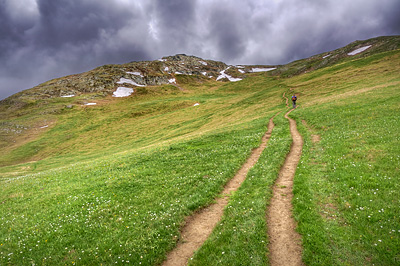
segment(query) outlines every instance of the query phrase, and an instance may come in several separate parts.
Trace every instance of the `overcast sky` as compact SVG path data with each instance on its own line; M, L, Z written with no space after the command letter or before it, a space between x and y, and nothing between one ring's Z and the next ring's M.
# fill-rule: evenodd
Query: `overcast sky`
M133 61L154 60L166 56L181 53L224 62L230 64L281 64L345 46L351 42L379 36L400 34L400 0L198 0L0 0L0 100L19 91L33 87L52 78L83 72L105 64L119 64Z

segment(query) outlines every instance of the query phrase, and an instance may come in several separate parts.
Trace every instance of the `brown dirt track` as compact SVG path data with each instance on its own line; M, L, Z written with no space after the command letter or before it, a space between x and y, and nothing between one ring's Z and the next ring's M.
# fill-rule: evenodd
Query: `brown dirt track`
M257 148L253 150L251 155L246 162L233 178L229 181L220 195L220 197L217 197L215 203L197 212L186 219L185 224L181 232L181 238L177 244L176 248L169 253L163 264L165 266L173 266L186 265L188 261L194 253L204 242L207 239L218 222L222 218L223 211L228 202L231 192L236 191L245 179L249 169L253 167L258 160L262 152L265 148L270 137L274 126L273 122L273 118L270 118L268 126L268 130L263 137L261 145Z
M280 265L284 266L295 265L303 265L301 258L302 256L301 237L296 231L296 223L292 215L292 206L291 202L293 197L292 191L293 185L293 181L297 165L300 159L303 143L302 137L297 130L296 122L288 117L289 113L295 109L292 109L284 116L289 120L291 133L293 140L291 149L280 172L279 176L274 186L273 193L267 217L268 223L270 262L271 266Z
M278 178L273 189L273 195L267 212L268 232L270 243L268 247L269 251L270 265L282 265L286 266L293 265L304 265L301 258L302 254L301 237L296 231L296 223L292 215L292 206L291 202L293 197L292 191L295 172L300 159L303 143L302 137L297 130L296 122L287 115L295 109L292 109L284 115L289 120L291 133L293 141L291 149L282 167ZM236 191L245 179L249 169L255 165L266 146L274 126L272 117L268 126L268 130L263 137L262 143L258 148L254 149L250 157L238 172L227 184L215 203L197 212L185 220L185 224L181 231L181 237L177 244L176 248L171 251L164 262L162 266L172 266L186 265L195 252L206 240L223 215L223 211L228 202L231 192Z

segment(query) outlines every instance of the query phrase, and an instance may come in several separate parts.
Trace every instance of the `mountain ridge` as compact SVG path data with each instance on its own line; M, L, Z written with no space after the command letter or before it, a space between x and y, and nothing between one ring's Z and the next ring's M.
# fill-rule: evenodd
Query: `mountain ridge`
M75 264L94 265L129 264L161 265L168 254L184 236L181 230L191 214L200 213L217 200L227 200L228 204L208 239L190 260L193 265L264 265L273 260L270 244L273 240L266 214L272 207L271 198L275 189L292 204L302 247L302 261L307 265L397 265L399 260L400 126L398 99L400 95L400 59L399 40L397 36L372 42L357 42L332 54L324 53L283 66L269 72L259 73L253 67L221 65L213 78L200 74L187 74L163 73L167 63L185 69L178 57L147 63L155 67L131 68L122 69L118 66L103 66L86 75L96 76L102 82L110 80L110 91L83 92L72 97L73 90L45 94L38 88L13 98L17 105L3 102L0 106L0 213L4 214L0 222L0 265L38 264L55 265ZM287 116L294 120L304 142L293 182L293 198L286 190L291 184L275 183L294 143L285 114L292 108L285 102L294 93L298 96L297 107ZM269 137L268 144L236 192L220 194L262 141L263 136ZM168 78L168 84L141 87L145 79L144 70L150 75ZM78 84L88 77L78 76L52 81L62 88ZM137 91L127 97L115 97L114 90L124 86ZM191 70L207 66L197 58L192 58ZM227 82L235 78L235 70L247 78L237 82ZM51 81L46 89L51 90Z
M194 56L190 56L183 54L178 54L171 56L167 56L157 60L151 61L135 61L124 64L113 64L100 66L89 71L50 80L32 88L15 94L1 101L0 104L20 104L19 99L32 97L36 99L42 99L58 97L66 97L74 95L89 93L97 93L103 96L112 95L118 88L122 86L134 89L140 87L166 85L176 85L176 77L180 75L194 75L205 81L209 79L226 80L230 77L240 80L243 78L245 73L251 73L253 67L249 66L229 66L222 62L204 59ZM221 74L223 71L227 71L226 75Z
M373 54L400 49L400 35L395 35L393 36L382 36L365 40L357 40L343 47L330 51L317 54L304 59L297 60L281 66L273 73L276 75L280 75L284 77L289 77L302 74L339 63L346 61L344 60L363 58ZM351 53L363 47L368 47L367 49L351 55Z
M349 58L360 58L379 52L395 50L400 48L400 36L382 36L366 40L357 40L341 48L331 51L318 54L304 59L296 60L284 65L242 65L230 66L223 62L205 59L192 55L178 54L151 61L134 61L124 64L112 64L100 66L86 72L66 76L50 80L34 87L20 92L0 101L0 105L7 105L24 106L33 99L44 99L58 97L68 97L81 94L96 93L100 96L112 95L119 87L132 89L132 93L138 92L135 88L148 86L171 85L178 86L176 77L180 75L194 75L204 82L209 79L225 81L238 81L244 78L249 74L260 71L271 71L270 75L288 77L305 73L336 64ZM367 50L351 55L351 51L369 46Z
M18 93L0 102L0 148L4 152L0 158L0 166L42 159L60 153L75 152L72 148L76 139L89 132L97 134L97 128L110 125L115 121L125 121L129 124L139 120L146 124L148 118L203 104L216 97L226 98L234 91L250 95L256 86L276 86L276 91L286 87L284 79L296 75L300 78L309 72L316 71L308 79L321 74L315 70L347 64L355 65L357 61L370 56L369 62L386 55L400 46L400 36L389 36L354 42L345 47L280 66L246 65L229 66L225 63L182 54L164 57L154 61L132 62L120 65L104 65L87 72L51 80L33 88ZM53 146L62 145L62 149L55 151L48 148L51 143L42 136L47 132L47 137L54 140ZM53 127L58 128L63 140L61 142L52 132ZM128 139L141 139L127 132ZM239 104L249 104L254 100L247 100ZM114 145L119 145L118 141L108 141ZM97 126L86 126L87 122ZM109 138L99 133L103 139ZM115 114L104 114L107 112L115 112ZM163 130L158 129L161 137ZM299 90L300 98L304 97ZM216 109L213 113L220 112ZM210 119L208 114L205 119ZM192 123L198 123L193 119ZM132 128L137 128L132 124Z

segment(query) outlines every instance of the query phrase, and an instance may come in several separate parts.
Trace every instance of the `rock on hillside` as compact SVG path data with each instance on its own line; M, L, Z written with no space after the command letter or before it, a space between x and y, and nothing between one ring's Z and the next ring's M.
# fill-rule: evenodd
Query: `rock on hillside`
M35 87L16 94L0 102L0 106L6 106L20 107L39 99L62 97L68 97L88 93L95 93L99 95L113 95L119 97L117 93L120 88L124 97L135 91L139 87L169 84L178 86L176 77L180 75L198 75L198 80L211 79L219 81L238 81L244 78L248 73L275 70L270 74L288 77L308 72L345 61L367 56L377 53L400 49L400 36L388 36L354 42L342 48L310 57L306 59L298 60L282 66L229 66L222 62L206 60L193 56L189 56L182 54L164 57L158 60L150 61L133 62L119 65L105 65L84 73L73 75L51 80Z
M176 85L176 75L198 75L205 79L226 80L237 81L244 77L245 73L251 72L251 68L247 67L241 67L229 66L222 62L210 60L206 60L193 56L189 56L182 54L177 55L164 57L158 60L150 61L133 62L119 65L105 65L84 73L72 75L51 80L35 87L16 94L0 102L6 104L20 105L31 99L42 99L60 97L70 97L81 94L88 93L95 93L105 95L111 95L120 87L134 91L136 87L150 86L166 84Z

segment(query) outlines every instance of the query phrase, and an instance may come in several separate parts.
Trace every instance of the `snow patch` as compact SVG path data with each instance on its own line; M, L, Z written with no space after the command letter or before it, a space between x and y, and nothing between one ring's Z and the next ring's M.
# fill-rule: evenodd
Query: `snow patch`
M71 94L73 95L64 95L60 97L66 98L75 97L75 95Z
M184 74L178 71L176 71L175 74Z
M192 106L199 106L201 104L198 103L196 103Z
M207 74L207 72L201 72L202 75L206 76Z
M42 128L40 129L48 128L50 126L46 125L39 128Z
M139 72L125 72L128 74L137 75L135 76L145 77Z
M176 79L174 78L168 80L170 84L171 83L176 83Z
M164 70L165 72L169 71L169 67L165 67Z
M355 55L364 51L371 47L373 45L367 45L369 46L365 46L357 49L349 53L347 54L351 56L354 55Z
M245 73L245 71L241 69L239 69L237 70L241 73Z
M201 61L198 62L206 66L208 65L207 62Z
M220 72L221 75L218 76L216 80L218 81L219 80L225 78L227 78L229 81L234 82L242 80L243 79L238 78L234 78L225 73L225 71L229 69L231 67L228 67L228 68Z
M166 62L168 60L164 59L158 59L158 61L162 62Z
M145 87L147 85L142 85L138 84L132 80L124 78L121 78L120 81L116 82L119 84L123 84L125 83L130 84L141 87Z
M252 72L265 72L274 70L277 68L254 68L253 67Z
M113 93L113 97L127 97L131 95L134 91L132 88L122 87L118 87L116 91L114 92Z
M84 105L88 106L92 106L98 104L96 103L85 103Z
M323 60L324 59L331 56L331 54L330 54L323 56Z

